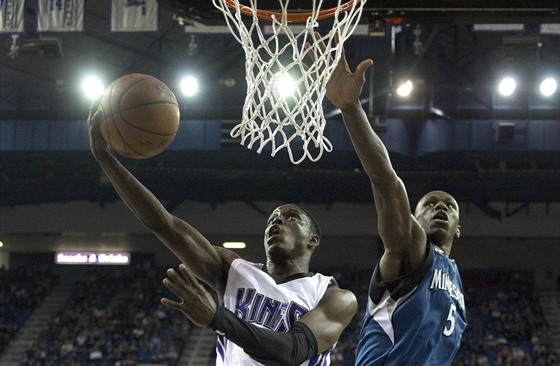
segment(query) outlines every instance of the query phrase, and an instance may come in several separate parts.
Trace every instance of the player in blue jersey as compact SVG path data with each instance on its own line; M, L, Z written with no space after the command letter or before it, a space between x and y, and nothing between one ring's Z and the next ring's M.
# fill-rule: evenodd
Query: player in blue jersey
M94 105L88 119L91 149L94 157L108 176L112 184L126 205L148 229L152 231L185 265L179 273L170 269L165 284L169 286L180 285L181 273L185 273L187 267L192 274L215 290L223 306L216 306L211 297L201 296L195 306L188 306L185 302L176 304L176 308L182 311L199 325L210 326L222 335L217 365L328 365L330 361L329 354L344 329L356 313L357 303L354 293L339 288L333 278L309 272L310 259L320 243L319 225L308 211L295 204L281 205L272 212L266 224L264 242L266 264L251 263L240 258L233 252L214 245L191 225L167 211L157 198L130 173L117 159L101 135L99 128L99 114ZM181 287L172 287L181 296ZM173 302L162 300L167 305L174 306Z
M412 216L408 196L404 185L392 166L387 150L382 141L372 128L359 100L365 78L365 72L372 64L373 60L366 60L360 63L354 72L350 71L346 60L343 56L327 86L327 96L332 103L341 110L344 122L361 163L371 182L378 219L378 232L383 242L384 251L374 270L370 283L367 305L356 353L356 366L396 365L427 365L442 366L451 364L460 346L461 336L466 326L466 316L462 284L456 264L449 257L454 239L460 236L459 208L455 199L444 191L432 191L420 199Z

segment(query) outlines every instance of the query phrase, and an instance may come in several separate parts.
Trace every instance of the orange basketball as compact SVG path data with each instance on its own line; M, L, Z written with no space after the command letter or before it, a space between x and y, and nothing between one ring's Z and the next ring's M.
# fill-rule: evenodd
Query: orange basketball
M178 130L180 113L176 98L172 91L163 82L152 76L143 74L129 74L121 77L111 83L104 92L101 98L100 105L102 113L100 124L100 131L106 142L118 153L130 158L141 159L152 157L162 152L171 144Z

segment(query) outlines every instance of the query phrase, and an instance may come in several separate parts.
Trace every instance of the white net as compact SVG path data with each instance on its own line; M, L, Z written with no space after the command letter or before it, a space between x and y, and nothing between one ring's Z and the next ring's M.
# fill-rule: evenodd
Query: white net
M213 0L214 5L223 12L227 24L237 41L243 45L246 57L245 69L248 90L243 109L242 121L231 130L232 138L240 138L242 144L251 149L256 146L258 154L268 149L273 157L285 147L292 163L298 164L306 159L316 161L320 159L324 151L332 152L332 143L324 136L325 120L323 110L323 101L326 91L326 85L341 56L344 42L353 32L360 18L363 6L366 0L355 0L345 4L340 0L336 11L330 20L333 28L327 33L314 38L314 32L318 29L322 0L313 0L311 14L304 23L298 24L289 22L288 11L289 0L278 0L281 10L280 17L273 15L270 20L261 20L257 15L257 0L246 0L251 4L243 5L237 0L221 0ZM251 11L252 16L242 15L242 9ZM347 5L345 11L341 11L341 5Z

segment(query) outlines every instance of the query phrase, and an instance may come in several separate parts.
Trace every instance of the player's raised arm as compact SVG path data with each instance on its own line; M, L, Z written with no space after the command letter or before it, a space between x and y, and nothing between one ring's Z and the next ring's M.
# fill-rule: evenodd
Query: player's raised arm
M410 261L410 268L417 267L425 256L426 250L425 242L427 237L421 227L412 216L408 196L404 185L392 166L388 152L382 141L372 128L359 100L365 80L365 73L372 64L372 60L362 61L357 67L355 72L350 71L346 59L343 54L327 86L327 97L333 104L341 110L344 122L361 163L372 184L375 204L378 215L378 232L384 243L385 253L383 260L392 262L390 266L382 266L385 273L384 280L395 279L402 271L402 260Z
M370 59L361 62L353 73L349 68L344 54L337 65L327 86L327 96L332 103L341 110L344 122L358 156L371 183L378 217L378 231L384 245L384 250L374 270L369 284L368 299L356 352L356 365L364 366L397 365L450 365L460 346L461 337L466 325L466 315L462 292L462 286L456 264L448 257L454 238L459 236L460 232L458 204L452 196L442 191L431 191L419 201L413 217L405 187L392 165L386 147L371 126L359 100L365 80L365 72L372 63ZM443 293L432 282L438 273L446 278L446 288L454 289Z
M218 250L200 233L189 224L168 212L157 198L124 167L116 158L102 136L99 129L99 111L94 105L88 118L91 149L93 155L107 175L116 191L127 206L149 230L153 232L183 263L187 264L194 274L199 278L215 288L218 292L222 292L226 279L229 263L237 256L231 252L222 249Z

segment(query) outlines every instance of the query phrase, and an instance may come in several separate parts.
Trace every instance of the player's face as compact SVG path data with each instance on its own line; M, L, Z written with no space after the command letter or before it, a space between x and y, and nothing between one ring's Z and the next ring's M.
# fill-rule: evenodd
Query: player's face
M270 258L274 260L280 260L299 257L304 254L310 238L312 234L310 228L310 221L307 215L299 208L293 205L282 205L275 209L271 214L267 222L264 238L265 251Z
M433 191L424 196L419 202L415 211L415 217L425 230L430 238L436 242L443 241L448 241L452 240L454 236L458 235L460 227L459 224L459 208L455 199L447 193L442 191Z

